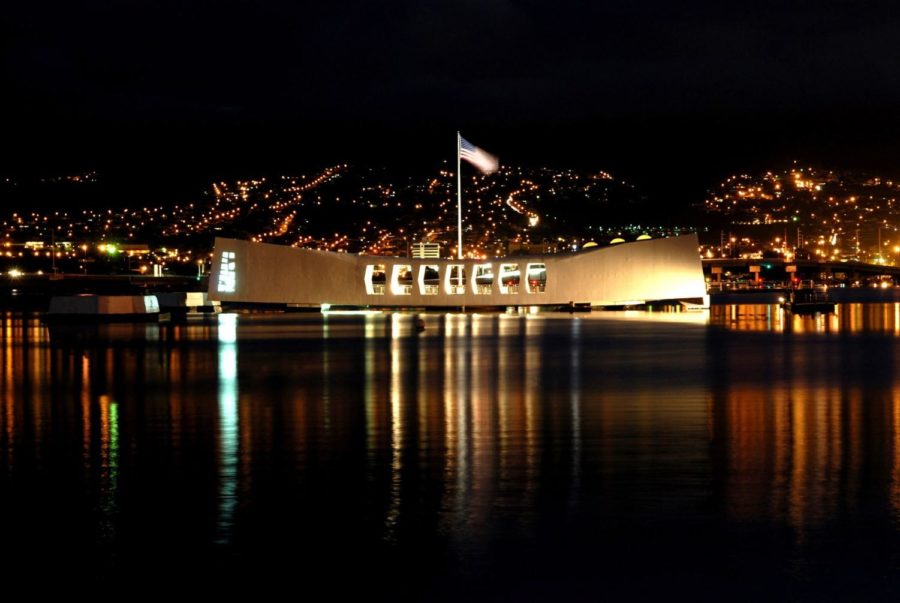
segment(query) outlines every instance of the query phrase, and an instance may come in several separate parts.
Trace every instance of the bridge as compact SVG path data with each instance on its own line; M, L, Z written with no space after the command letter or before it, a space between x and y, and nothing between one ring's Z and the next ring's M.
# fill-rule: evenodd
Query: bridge
M782 258L713 258L702 260L703 271L711 283L719 282L786 283L797 280L853 284L857 283L862 285L876 281L900 283L900 266L873 264L852 261L838 262L807 260L798 260L786 261Z

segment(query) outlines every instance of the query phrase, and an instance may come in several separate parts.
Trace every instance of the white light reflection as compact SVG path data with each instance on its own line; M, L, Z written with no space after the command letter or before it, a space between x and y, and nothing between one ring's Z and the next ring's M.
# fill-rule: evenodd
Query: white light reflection
M392 343L400 337L402 332L401 327L401 323L402 313L396 312L391 315L391 331Z
M571 326L570 359L570 402L572 418L572 472L570 506L574 506L579 498L581 459L581 392L582 388L580 375L581 371L581 331L582 321L577 318L572 320Z
M541 395L540 386L541 351L537 342L544 326L543 321L532 316L528 316L524 323L524 328L526 344L524 351L524 391L526 471L525 496L527 500L533 500L539 477L537 473L538 459L537 432L538 428L537 417L537 406Z
M457 342L454 347L455 355L455 382L454 391L457 399L451 402L456 406L456 434L457 482L456 486L457 500L456 508L458 522L464 522L468 514L465 502L469 500L469 483L470 477L469 454L470 436L469 429L469 406L470 402L468 350L471 344L471 339L466 337L467 315L458 315L458 336L466 339L465 343Z
M498 433L494 412L496 396L496 384L492 379L496 372L492 369L496 359L494 352L496 348L492 345L474 341L476 337L484 337L492 331L493 318L483 315L472 314L471 319L471 337L465 348L469 354L465 364L468 370L468 377L466 381L467 399L470 403L469 418L469 436L467 440L467 449L469 453L469 482L470 499L468 516L474 521L484 521L490 514L490 509L497 484L496 475L496 445Z
M468 478L469 473L468 458L468 373L466 365L466 353L467 343L458 339L465 336L467 316L463 314L448 314L444 315L443 364L443 392L444 428L447 464L446 469L448 488L446 494L447 498L444 504L451 512L447 518L449 530L455 533L462 533L467 522Z
M482 323L484 322L483 317L477 314L472 314L470 319L471 323L471 334L473 338L478 337L482 335Z
M390 501L385 520L385 540L392 542L396 541L396 534L399 521L401 500L402 458L404 429L402 413L402 394L404 386L402 379L400 326L401 314L396 312L392 316L392 335L390 347L390 396L391 418L391 474Z
M236 342L237 314L229 313L218 314L218 339L220 343L232 343Z
M377 332L376 327L381 321L376 322L376 318L372 316L365 317L364 363L365 383L364 390L366 429L367 468L370 481L374 480L375 472L377 466L376 409L377 401L375 385L376 352L375 347Z
M238 397L237 344L237 314L220 314L218 318L218 337L219 341L218 360L219 377L218 384L219 437L218 508L215 540L217 544L226 544L231 541L237 498L237 473L239 442L239 424L237 412Z

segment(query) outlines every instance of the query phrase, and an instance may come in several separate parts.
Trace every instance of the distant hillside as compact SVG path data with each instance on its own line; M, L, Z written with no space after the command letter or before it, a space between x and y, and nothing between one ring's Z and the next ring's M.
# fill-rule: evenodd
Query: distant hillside
M214 215L226 215L228 220L216 220L215 232L280 244L368 253L405 252L405 245L419 241L439 242L445 250L456 246L457 220L456 176L448 169L439 170L429 177L400 177L381 169L356 168L344 165L330 168L317 175L216 184L213 190ZM580 242L613 237L612 228L640 221L645 201L634 187L603 172L584 174L571 171L506 167L494 175L484 176L464 172L463 189L465 249L485 254L504 253L507 242L530 243L576 239Z
M144 201L147 193L140 178L132 181L113 198L101 175L90 173L33 180L28 183L6 182L3 187L20 201L4 204L11 213L2 224L11 240L136 241L185 249L209 249L215 236L228 236L288 245L353 252L405 254L411 242L438 242L447 256L455 249L457 238L456 175L447 167L422 175L403 174L393 170L337 165L311 174L217 181L196 189L184 202ZM491 176L479 176L466 166L463 173L464 239L466 252L489 255L505 253L512 247L566 248L592 241L603 243L619 235L660 234L666 225L648 223L648 202L634 186L603 172L505 167Z
M776 249L788 246L801 248L806 255L830 259L855 259L877 263L895 263L900 257L900 183L890 178L860 172L831 170L795 164L788 168L753 174L736 174L726 179L710 192L704 206L710 220L718 221L723 229L759 240L765 249Z

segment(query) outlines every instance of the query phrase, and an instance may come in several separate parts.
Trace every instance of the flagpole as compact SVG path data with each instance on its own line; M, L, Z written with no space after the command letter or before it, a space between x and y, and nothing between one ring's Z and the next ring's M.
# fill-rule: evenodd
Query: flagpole
M459 260L463 260L462 241L462 215L461 184L461 158L460 154L461 140L461 135L459 131L457 133L457 186L458 208L458 251L457 255Z

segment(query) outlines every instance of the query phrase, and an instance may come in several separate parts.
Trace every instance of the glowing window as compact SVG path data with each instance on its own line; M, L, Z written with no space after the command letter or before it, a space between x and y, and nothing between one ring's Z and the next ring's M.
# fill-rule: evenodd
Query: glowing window
M384 264L378 265L367 265L364 279L367 295L385 295L386 281L386 268Z
M439 266L435 265L420 265L419 270L418 283L420 293L424 295L438 295L440 286Z
M391 293L395 295L408 295L412 294L413 278L412 266L408 265L394 265L392 269L391 282Z
M475 294L488 295L492 293L494 278L492 264L479 264L474 267L473 290Z
M546 266L542 263L527 264L527 289L528 293L542 293L545 291L546 283Z
M465 294L466 277L464 265L454 264L446 267L444 286L445 284L445 293L453 295Z
M229 251L222 252L217 288L217 292L230 293L236 292L236 271L235 252Z
M500 274L499 287L501 294L518 294L521 277L518 264L501 264L500 269Z

